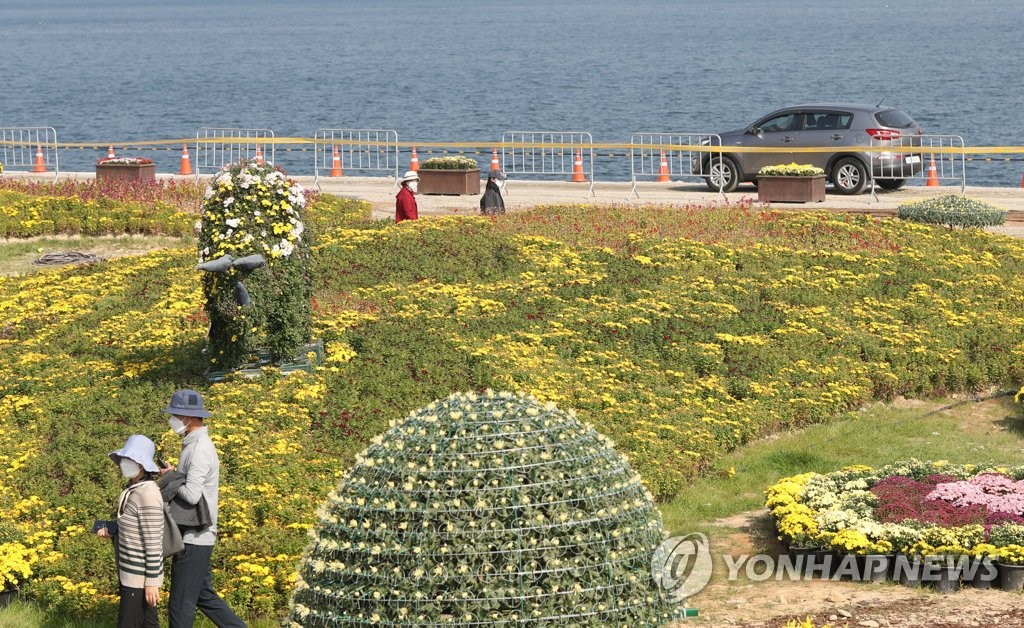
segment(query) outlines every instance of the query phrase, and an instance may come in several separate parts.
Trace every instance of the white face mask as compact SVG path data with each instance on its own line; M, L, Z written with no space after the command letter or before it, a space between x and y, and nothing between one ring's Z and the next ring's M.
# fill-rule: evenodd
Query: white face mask
M130 479L134 478L140 474L141 468L139 464L128 458L122 458L119 463L120 468L122 473L125 478Z
M411 192L416 193L418 188L418 182L416 181L408 181L407 186Z
M170 428L178 435L184 435L186 431L186 426L182 420L174 416L171 416L168 421Z

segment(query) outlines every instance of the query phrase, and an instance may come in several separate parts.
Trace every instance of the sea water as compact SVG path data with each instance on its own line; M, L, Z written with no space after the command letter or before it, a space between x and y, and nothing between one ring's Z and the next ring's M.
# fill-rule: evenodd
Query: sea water
M631 133L650 131L720 132L743 127L771 109L801 102L887 103L907 110L927 133L961 135L967 146L1024 145L1019 32L1024 23L1017 0L786 0L630 0L512 0L505 2L458 0L245 0L0 0L0 126L53 126L60 142L94 142L100 149L61 151L61 170L88 171L111 143L194 137L199 127L268 128L279 137L309 137L319 128L395 129L401 142L474 141L489 147L510 130L587 131L600 143L628 144ZM1019 155L973 156L967 167L968 185L1018 186L1024 166ZM313 174L311 153L278 153L278 162L297 174ZM595 163L600 178L629 179L628 158ZM181 147L153 155L161 171L175 171ZM486 149L478 158L487 169L490 156Z

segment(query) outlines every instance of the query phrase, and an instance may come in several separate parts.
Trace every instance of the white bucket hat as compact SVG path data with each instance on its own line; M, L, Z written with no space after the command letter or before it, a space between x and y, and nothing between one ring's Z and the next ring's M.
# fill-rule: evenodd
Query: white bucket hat
M417 181L420 179L417 172L409 170L411 171L407 171L401 180L402 183L410 181Z
M125 446L118 450L107 455L116 464L120 464L121 458L127 458L139 464L148 472L158 472L159 468L154 461L154 457L156 448L154 444L150 439L143 435L136 434L129 437L126 442Z

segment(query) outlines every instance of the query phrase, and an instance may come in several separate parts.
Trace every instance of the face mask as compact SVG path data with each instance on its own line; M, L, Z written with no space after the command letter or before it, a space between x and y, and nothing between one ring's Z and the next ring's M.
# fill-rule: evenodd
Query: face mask
M416 181L410 181L407 185L411 192L416 193L418 188L418 182Z
M186 431L186 427L182 420L176 417L172 416L168 421L170 428L178 435L184 435Z
M139 475L141 468L139 464L127 458L121 458L119 465L122 473L125 478L130 479L134 478Z

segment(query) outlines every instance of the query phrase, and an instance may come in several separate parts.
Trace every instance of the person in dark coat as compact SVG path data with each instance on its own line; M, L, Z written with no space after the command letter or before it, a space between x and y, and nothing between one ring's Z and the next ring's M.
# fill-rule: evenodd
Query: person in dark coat
M504 174L499 170L491 170L489 174L485 190L480 201L480 207L481 213L485 215L492 214L505 213L505 208L498 181L506 180Z
M418 174L414 171L407 171L401 181L402 185L401 189L396 197L396 208L395 223L405 220L418 220L418 210L415 195L419 179Z

